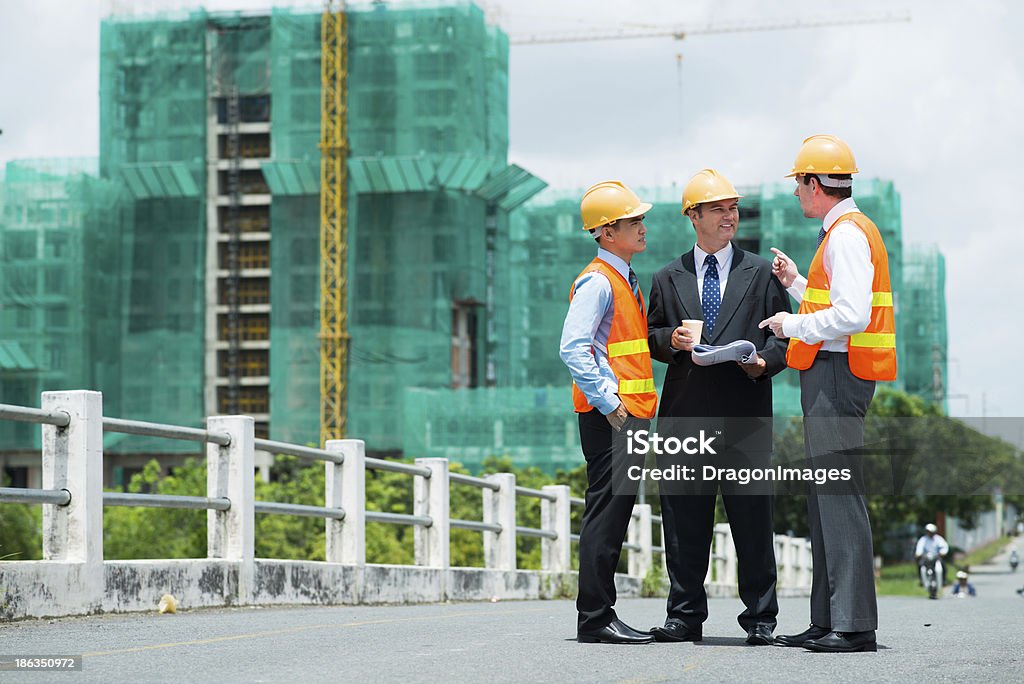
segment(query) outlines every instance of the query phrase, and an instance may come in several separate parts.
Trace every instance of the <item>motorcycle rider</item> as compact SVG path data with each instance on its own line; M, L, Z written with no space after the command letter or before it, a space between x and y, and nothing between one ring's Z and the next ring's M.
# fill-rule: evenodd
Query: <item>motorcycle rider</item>
M949 551L949 546L945 539L937 533L937 528L934 524L930 523L925 526L925 534L918 539L915 550L915 558L919 566L919 575L921 586L925 586L926 569L924 561L926 556L930 554L935 555L935 575L940 578L941 585L944 585L944 570L942 559Z
M964 571L958 571L957 576L958 582L952 586L951 596L963 598L964 597L976 597L976 589L968 581L968 573Z

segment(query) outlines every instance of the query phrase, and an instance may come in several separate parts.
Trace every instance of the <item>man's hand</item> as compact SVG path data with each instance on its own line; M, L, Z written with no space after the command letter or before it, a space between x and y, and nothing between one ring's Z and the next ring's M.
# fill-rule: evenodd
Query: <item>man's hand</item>
M693 347L696 342L693 338L690 331L681 325L673 330L670 342L670 346L674 349L682 351L692 351Z
M774 247L769 250L776 255L772 262L772 272L780 281L784 287L789 288L800 274L794 261L781 251Z
M629 416L629 414L622 403L620 403L617 408L611 413L605 416L608 421L616 432L621 431L621 430Z
M766 361L758 355L754 363L746 364L738 362L737 363L750 378L757 378L764 374L766 367Z
M786 312L779 312L771 317L760 322L758 326L761 330L766 327L770 327L774 335L782 340L787 337L783 332L783 321L789 314Z

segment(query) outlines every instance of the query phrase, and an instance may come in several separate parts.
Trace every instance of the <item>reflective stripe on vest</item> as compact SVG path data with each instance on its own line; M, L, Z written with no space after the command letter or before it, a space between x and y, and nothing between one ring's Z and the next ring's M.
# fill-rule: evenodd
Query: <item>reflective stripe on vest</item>
M642 292L636 297L628 283L618 271L599 258L595 258L580 274L577 279L587 272L599 272L608 279L612 290L612 304L614 313L606 346L609 365L618 382L617 393L622 404L631 415L642 418L652 418L656 413L657 397L647 336L647 322ZM573 382L572 390L574 410L581 413L594 409L580 389ZM574 293L574 288L570 293L570 301Z
M611 343L607 347L608 355L609 359L622 356L643 353L649 353L648 339L644 338Z
M808 287L805 291L803 300L813 304L818 304L831 305L830 296L830 291L826 289L812 288ZM872 292L872 307L892 307L893 303L892 292Z
M655 392L656 389L653 377L648 379L624 380L619 380L619 395L631 395Z
M839 217L832 226L847 220L852 223L866 236L874 272L872 286L871 315L867 327L863 332L850 335L848 339L848 361L851 372L857 377L867 380L888 381L894 380L897 374L895 322L887 252L880 234L874 223L860 212L852 212ZM808 282L799 309L799 314L813 314L831 307L831 302L828 276L824 268L824 254L832 232L830 228L815 254L807 276ZM821 343L809 344L793 337L789 343L786 356L787 366L805 371L812 366Z
M885 333L858 333L850 336L849 341L849 346L864 347L895 348L896 344L896 335Z

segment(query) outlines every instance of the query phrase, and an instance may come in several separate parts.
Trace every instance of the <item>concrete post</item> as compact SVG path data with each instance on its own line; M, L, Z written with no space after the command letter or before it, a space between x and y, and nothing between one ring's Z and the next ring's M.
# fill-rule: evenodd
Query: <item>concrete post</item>
M719 577L720 583L724 584L729 587L733 587L738 586L738 572L737 559L734 540L731 531L731 527L726 523L719 523L723 530L724 577Z
M630 549L628 555L628 573L634 577L645 578L652 564L651 504L635 504L629 528L629 542L641 546L639 551Z
M414 515L429 515L432 519L431 527L414 526L414 554L416 564L422 566L449 569L449 481L448 460L444 458L422 458L415 461L417 465L430 469L432 475L428 478L416 476L414 480Z
M483 522L501 524L501 532L484 532L483 536L485 564L485 568L507 571L516 570L516 530L517 520L515 475L510 473L499 473L487 476L487 480L498 485L498 490L484 489L482 494L483 498Z
M542 571L565 573L571 571L571 517L570 488L566 485L550 485L542 487L542 491L555 497L554 501L541 499L541 528L553 531L558 535L557 540L542 538Z
M663 575L667 576L668 572L668 557L669 549L668 538L666 534L666 529L664 519L665 514L663 511L661 518L660 528L661 540L661 545L663 550L661 560Z
M326 479L325 506L329 508L342 508L345 512L344 520L326 519L326 561L361 566L365 565L365 444L362 439L327 440L325 450L345 456L341 464L326 462Z
M787 558L788 548L785 538L779 535L773 535L773 546L777 572L777 580L776 584L778 590L786 587Z
M207 495L212 498L225 497L231 501L231 507L225 511L208 510L208 557L238 562L239 568L237 602L242 605L251 603L254 586L254 419L249 416L214 416L207 419L207 431L229 433L232 442L224 447L211 443L207 443Z
M103 473L102 430L102 394L92 391L42 392L41 406L44 411L66 411L72 419L66 428L42 425L42 488L50 490L68 489L72 499L67 506L43 505L43 556L45 560L85 563L99 568L99 585L96 589L102 593L103 526L102 477Z
M801 559L800 566L801 570L800 575L801 580L800 584L801 588L810 591L812 585L813 573L813 557L810 540L804 539L802 542L800 552Z
M780 586L791 588L797 586L797 547L794 539L787 535L779 537L782 542L782 552L780 555L783 565L783 571L780 578Z

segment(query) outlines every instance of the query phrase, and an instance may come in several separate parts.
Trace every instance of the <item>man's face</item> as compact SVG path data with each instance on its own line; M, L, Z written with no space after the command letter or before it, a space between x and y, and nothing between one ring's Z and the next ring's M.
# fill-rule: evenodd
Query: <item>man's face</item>
M690 210L689 216L693 224L700 246L707 251L716 252L726 246L734 237L738 228L739 218L738 199L726 199L699 205L700 211Z
M638 217L618 220L614 225L602 228L606 233L605 242L612 245L617 249L630 255L646 251L646 234L647 230L643 223L644 215ZM612 241L607 241L608 232L612 237Z
M815 211L815 204L814 191L817 181L811 178L805 185L803 176L798 175L796 178L796 189L793 194L798 198L801 209L806 218L820 218Z

